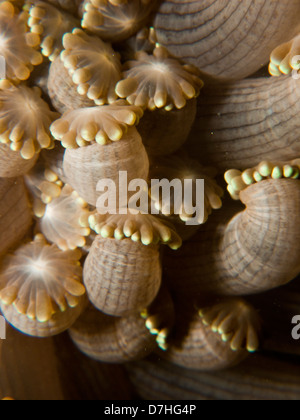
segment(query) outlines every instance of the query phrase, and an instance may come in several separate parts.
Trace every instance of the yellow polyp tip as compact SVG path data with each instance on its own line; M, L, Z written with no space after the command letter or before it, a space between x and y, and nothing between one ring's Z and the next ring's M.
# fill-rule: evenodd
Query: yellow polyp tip
M168 244L169 248L175 251L179 249L182 245L182 241L181 240L173 243Z
M102 228L100 233L103 238L112 238L114 235L114 231L115 229L113 227L109 226L106 226L102 227Z
M132 126L137 122L137 115L132 111L128 111L128 112L124 121L127 125Z
M84 69L79 69L75 71L72 78L74 83L79 85L87 82L90 80L91 76L88 70Z
M281 76L281 73L276 65L272 62L269 65L268 70L270 75L274 77L278 77Z
M257 348L255 348L247 347L248 354L249 353L251 353L252 354L257 352Z
M233 179L236 178L240 177L242 175L241 171L233 169L226 171L224 175L224 178L227 183L228 184L230 185Z
M35 152L34 148L28 148L28 149L23 147L21 151L21 155L24 160L30 160L34 157L35 153Z
M139 242L141 239L140 234L138 233L136 233L131 236L131 240L135 242Z
M123 131L120 129L115 129L109 136L110 140L115 141L120 141L122 139L123 135Z
M145 323L145 326L148 327L146 328L150 330L154 328L154 326L151 320L152 319L147 319Z
M160 335L160 333L157 334L156 342L159 344L165 345L166 337Z
M237 176L232 179L230 184L232 188L236 191L241 191L247 187L247 186L244 182L240 174L239 176Z
M146 320L148 316L148 311L147 310L143 310L140 314L141 317Z
M267 162L262 162L259 166L258 170L261 175L261 176L266 177L270 176L272 172L273 167L271 163Z
M161 236L161 240L163 243L167 243L171 241L172 237L172 236L171 232L166 232L168 233L163 233Z
M144 236L141 240L142 244L146 246L149 246L152 242L152 238L148 237L144 238Z
M284 62L284 64L281 64L279 67L280 72L285 75L289 75L291 73L292 69L288 64L287 66Z
M283 174L285 178L289 178L293 176L294 171L293 167L290 165L285 165L283 168Z
M223 334L222 335L222 341L225 343L227 343L229 340L227 336Z
M0 89L2 90L9 89L13 86L11 82L9 80L5 79L1 79L0 82Z
M121 232L117 230L115 230L114 235L115 239L120 240L122 240L124 238L124 234Z
M164 343L158 343L158 347L163 351L167 351L168 349L168 345Z
M166 92L160 92L156 94L155 93L154 102L156 107L159 108L163 108L166 104L167 100L167 96Z
M271 175L273 179L278 179L282 178L283 174L283 170L279 166L275 166L273 170Z
M233 199L238 201L240 199L239 194L239 192L235 190L234 189L231 185L228 185L227 189L232 198Z
M242 173L242 178L244 182L246 185L250 185L254 183L255 181L252 175L252 171L251 170L247 170Z

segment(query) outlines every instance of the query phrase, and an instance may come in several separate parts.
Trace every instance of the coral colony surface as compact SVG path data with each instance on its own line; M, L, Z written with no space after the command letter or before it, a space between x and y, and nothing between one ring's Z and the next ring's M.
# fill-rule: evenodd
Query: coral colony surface
M264 327L270 321L274 296L285 306L299 295L295 281L278 292L274 290L293 281L300 272L300 73L300 0L13 0L0 2L0 55L6 71L0 83L0 309L7 322L35 344L37 336L46 340L61 333L86 355L106 366L126 363L127 373L143 398L218 398L267 396L274 398L300 396L300 388L294 388L282 361L273 361L260 353L269 336L269 349L281 353L282 347ZM169 196L161 195L153 179L189 185L193 198L190 202L174 186ZM204 180L204 193L200 202L198 180ZM8 344L1 339L2 352ZM250 369L254 374L247 384ZM0 388L2 398L8 391Z

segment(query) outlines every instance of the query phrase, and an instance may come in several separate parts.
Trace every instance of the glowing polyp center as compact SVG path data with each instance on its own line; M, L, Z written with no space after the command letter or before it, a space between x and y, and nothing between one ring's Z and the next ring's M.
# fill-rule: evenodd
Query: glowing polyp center
M40 275L40 274L44 273L45 269L47 269L48 264L45 260L39 259L35 261L33 261L31 267L31 271L32 273Z
M162 63L154 63L153 65L154 69L158 72L164 73L169 72L169 68L166 64Z

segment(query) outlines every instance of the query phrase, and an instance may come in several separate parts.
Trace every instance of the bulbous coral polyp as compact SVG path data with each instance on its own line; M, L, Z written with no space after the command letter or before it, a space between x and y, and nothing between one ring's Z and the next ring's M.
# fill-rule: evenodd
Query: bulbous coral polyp
M20 314L22 321L22 315L28 318L30 326L30 321L34 321L38 323L48 323L54 315L61 313L76 307L80 304L82 297L85 293L85 289L81 282L82 270L79 261L81 253L77 251L62 252L54 245L47 245L42 237L38 236L35 241L26 245L22 246L12 255L5 258L2 264L0 275L0 294L1 308L5 314L13 304L15 314Z
M160 261L159 247L154 245L146 246L140 243L136 243L128 239L118 240L108 238L104 239L97 235L84 265L84 282L90 300L96 308L109 315L118 316L124 316L134 313L140 312L150 304L152 303L159 291L162 279L162 271Z
M14 7L10 2L5 1L0 3L0 55L5 59L6 65L6 78L14 81L27 80L29 77L34 65L39 65L42 61L42 57L40 53L35 50L32 46L36 44L36 36L27 33L26 23L24 21L24 17L16 15Z
M43 55L49 58L50 61L54 61L63 49L62 40L64 34L73 30L80 23L73 17L42 1L36 1L30 10L30 18L27 20L32 34L35 34L36 42L36 46L40 46Z
M128 38L142 28L151 12L154 8L157 2L156 0L110 0L106 1L100 0L87 0L84 5L84 13L82 23L82 27L98 35L103 39L109 41L118 42Z
M80 95L86 95L89 99L94 100L97 105L101 105L114 102L117 98L114 90L116 84L121 78L121 63L118 55L109 44L104 43L100 38L88 36L80 29L74 29L72 33L65 34L63 40L63 45L65 49L61 54L61 58L73 81Z
M50 134L49 127L53 120L57 118L58 114L52 112L47 104L41 97L41 93L40 89L36 87L32 89L25 86L20 86L16 87L11 85L0 91L0 142L9 144L12 150L19 151L24 159L30 159L43 148L49 148L53 147L53 141Z
M169 111L174 108L181 109L186 105L187 100L196 97L203 85L194 69L190 66L181 65L179 61L170 57L166 49L158 45L151 56L144 52L137 53L137 60L128 62L125 66L128 70L124 74L125 78L116 85L116 92L120 98L126 98L130 104L132 104L153 110L157 108L164 108Z
M76 249L78 247L82 247L86 244L85 237L91 233L88 227L88 220L89 212L86 204L71 187L65 186L61 193L60 197L54 199L46 206L45 211L40 221L40 225L42 232L48 240L56 244L61 249L64 251Z
M117 141L102 145L95 143L85 147L81 147L74 150L67 149L64 156L63 168L67 181L82 198L91 205L102 209L107 210L106 206L116 201L116 197L120 196L120 188L126 189L120 181L120 174L125 171L127 174L125 184L127 189L132 180L139 179L147 180L149 171L149 160L141 138L136 129L131 127L121 141ZM108 190L99 184L99 180L109 180L113 181L114 188ZM99 198L107 196L107 200L103 203Z

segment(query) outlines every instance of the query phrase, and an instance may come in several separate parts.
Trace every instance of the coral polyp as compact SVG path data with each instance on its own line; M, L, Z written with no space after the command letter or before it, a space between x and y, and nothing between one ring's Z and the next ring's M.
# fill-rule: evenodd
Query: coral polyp
M0 55L5 59L6 67L6 78L15 81L27 80L29 77L34 65L38 65L42 63L42 55L32 47L36 44L36 37L27 32L26 20L23 15L18 15L13 5L7 1L3 1L0 5Z
M211 327L212 331L221 335L224 342L230 342L230 345L233 351L237 351L245 347L250 352L258 351L260 339L259 334L261 322L259 316L251 306L241 299L229 299L221 302L210 307L204 308L198 311L204 325Z
M136 211L131 213L129 208L129 214L125 215L104 215L94 214L89 217L89 223L91 228L98 234L105 238L115 238L119 240L130 237L133 242L140 242L145 245L156 244L160 243L168 245L171 249L178 249L182 243L181 239L174 229L159 219L149 215L140 213Z
M176 215L184 222L189 222L196 217L196 221L198 225L205 223L212 211L220 209L222 205L223 190L214 179L216 172L211 168L205 167L181 153L177 153L177 155L171 155L167 157L157 158L155 167L152 168L151 175L153 180L151 184L150 196L153 201L156 208L164 216ZM171 201L168 195L162 196L159 186L162 179L166 179L172 184ZM199 201L199 193L200 189L199 180L204 180L203 200ZM188 184L190 191L189 195L185 192Z
M82 272L79 261L81 253L77 251L71 251L64 253L53 245L49 246L39 234L33 242L20 247L14 254L5 258L1 266L0 281L0 292L1 308L4 313L7 311L14 311L16 316L18 314L25 316L31 321L35 321L42 324L49 322L55 314L75 308L80 304L82 297L85 293L85 289L81 282Z
M155 0L132 0L128 1L116 0L103 1L93 0L86 0L84 6L84 11L82 23L82 27L85 28L98 35L104 40L118 42L127 38L128 38L139 30L145 23L149 15L156 5L157 1Z
M292 70L300 70L300 34L291 40L287 42L282 44L275 49L273 51L270 57L269 71L272 76L279 76L283 74L286 75L290 74Z
M83 247L86 243L86 238L90 233L88 222L89 212L87 208L87 204L81 199L76 192L72 190L69 186L65 186L62 191L60 196L51 201L45 208L44 214L40 216L40 228L47 240L57 245L62 251L73 250L79 247Z
M228 185L227 189L233 199L240 200L240 192L246 189L250 185L269 179L298 179L300 176L300 159L296 159L288 162L273 162L263 161L253 168L247 169L242 172L235 169L230 170L225 173L225 179Z
M97 142L99 144L104 145L112 141L117 141L121 139L128 128L138 123L143 114L142 108L134 106L130 106L124 101L117 101L115 104L106 106L89 108L83 108L65 113L62 117L54 122L51 126L51 134L58 140L60 140L65 148L73 148L85 146L89 144Z
M64 34L71 31L78 26L78 21L71 16L42 1L36 1L30 9L30 17L28 20L28 24L30 27L31 33L36 35L36 46L41 46L41 51L44 56L48 57L50 61L54 61L63 49L62 40Z
M32 89L26 86L15 86L7 84L5 88L0 90L0 131L1 135L0 140L3 143L9 144L11 149L15 151L20 151L21 155L24 159L30 159L43 148L50 148L54 146L52 138L49 129L50 124L57 118L58 114L51 111L47 103L41 97L41 92L39 88L35 87Z
M72 33L64 35L63 41L63 45L65 49L61 54L61 58L73 81L77 87L78 92L82 95L86 95L89 99L94 100L97 105L101 105L114 102L117 98L114 89L115 84L121 79L121 63L118 54L114 52L110 45L105 43L98 38L89 36L79 29L75 29Z
M127 62L123 80L118 83L116 87L116 91L119 97L127 99L129 103L153 110L157 108L164 108L168 110L175 108L182 109L186 104L187 100L196 97L203 85L195 70L190 66L181 65L179 61L170 57L166 49L158 45L151 56L144 52L137 53L137 60Z

